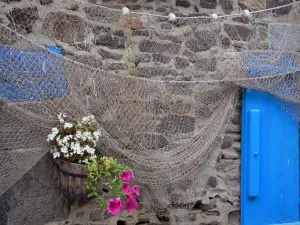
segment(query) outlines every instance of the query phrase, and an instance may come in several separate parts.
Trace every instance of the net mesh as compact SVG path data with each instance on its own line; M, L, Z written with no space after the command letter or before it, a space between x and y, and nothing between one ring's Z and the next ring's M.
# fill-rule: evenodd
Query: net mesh
M215 19L209 18L189 18L181 17L172 22L165 17L133 13L126 16L119 11L100 7L86 3L76 3L68 1L58 3L75 11L67 13L63 10L49 11L39 11L34 3L25 2L22 8L6 9L6 20L0 23L0 158L0 173L1 177L0 196L4 193L44 155L52 148L45 140L52 128L58 124L57 114L63 112L71 119L78 119L93 113L103 134L99 148L103 154L116 157L132 167L135 172L136 181L143 187L143 206L163 215L171 209L190 209L201 198L211 171L215 169L221 143L233 109L236 105L241 87L266 91L275 95L284 110L298 119L297 104L300 100L299 77L300 66L299 43L300 39L299 18L300 7L296 4L283 11L275 10L252 14L250 18L239 16ZM45 46L53 43L61 47L62 52L57 52Z

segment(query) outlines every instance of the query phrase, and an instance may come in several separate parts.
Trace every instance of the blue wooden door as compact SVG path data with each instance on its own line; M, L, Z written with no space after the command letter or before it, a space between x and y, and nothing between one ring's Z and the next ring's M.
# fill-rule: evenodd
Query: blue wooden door
M298 128L298 121L292 117L281 108L275 97L270 94L253 90L245 89L243 93L242 122L242 151L241 174L241 225L300 225L299 220L299 161Z

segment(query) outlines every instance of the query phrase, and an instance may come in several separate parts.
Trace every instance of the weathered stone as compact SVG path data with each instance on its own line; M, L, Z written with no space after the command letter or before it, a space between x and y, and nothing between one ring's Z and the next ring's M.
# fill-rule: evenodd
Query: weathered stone
M243 10L247 9L251 11L257 11L255 10L265 9L266 7L266 0L238 0L238 4L241 8Z
M94 41L96 45L101 45L109 47L113 49L121 49L125 48L125 39L117 36L113 36L112 34L108 33L109 34L100 35L96 37Z
M139 43L139 48L141 52L157 53L168 52L166 53L176 54L179 52L181 45L179 44L167 43L163 44L153 41L148 40L144 40Z
M151 60L151 55L147 54L140 54L136 56L135 59L135 63L138 64L141 62L150 62Z
M166 12L168 10L164 7L159 7L155 9L157 10L155 11L160 12Z
M103 10L102 8L96 7L85 7L84 6L83 11L85 11L87 18L93 21L98 22L106 23L111 22L117 21L119 18L119 12L115 11L107 10Z
M233 142L233 138L230 136L226 135L223 139L223 141L221 147L223 149L230 148L231 147Z
M32 27L33 25L39 17L38 11L37 7L28 7L24 8L13 8L10 12L6 14L7 17L10 22L9 27L13 28L15 30L24 30L28 33L31 33L32 31Z
M160 62L165 64L170 62L171 60L172 59L168 56L167 56L160 54L153 54L153 62Z
M216 199L210 199L208 204L204 204L200 201L197 201L197 202L194 207L193 209L200 209L204 211L207 211L215 209L217 207L217 203Z
M135 36L149 36L150 33L149 30L145 29L136 29L132 31L132 35Z
M212 221L207 223L205 222L201 222L200 225L221 225L221 223L217 221ZM230 223L230 225L231 225L231 224Z
M247 26L239 24L224 24L224 26L223 26L225 31L229 36L232 40L241 40L245 41L248 40L249 36L250 38L252 34L253 36L253 30Z
M127 68L128 68L126 64L122 63L108 63L107 65L107 69L110 70L127 70Z
M218 171L227 173L228 172L233 171L235 172L239 170L239 162L236 160L226 159L222 159L217 165L217 169Z
M137 4L127 4L126 7L131 10L136 10L141 9L141 5Z
M289 4L293 2L293 0L266 0L267 4L266 3L267 7L268 8L272 8L285 5ZM276 9L272 11L275 15L285 15L289 14L290 10L291 12L292 6L286 6L288 7L283 7L279 9Z
M142 66L140 67L136 67L132 73L132 75L134 75L140 77L152 78L155 77L165 77L169 75L171 75L173 78L176 74L177 76L177 71L166 67L156 66Z
M232 18L233 21L239 23L248 24L249 22L249 18L244 16L242 17L241 15L240 17L236 17Z
M153 7L151 6L142 6L147 10L153 10ZM152 0L152 1L153 1L154 0Z
M167 115L169 116L166 116L162 119L160 124L158 127L158 132L167 133L172 133L170 134L177 133L186 133L193 132L195 128L195 121L196 121L195 117L185 116L171 115Z
M84 51L89 51L87 52L91 51L92 47L92 44L88 43L77 43L73 45L79 50Z
M100 48L98 52L104 59L109 59L120 60L122 58L123 54L119 52L114 51L102 48Z
M228 215L228 224L233 225L239 225L240 223L240 211L236 210L237 211L230 212Z
M217 178L213 176L210 176L208 180L206 186L207 184L207 188L208 187L214 188L218 185Z
M208 30L202 30L204 31L199 31L195 33L195 37L197 38L193 38L189 39L186 43L186 47L190 49L190 50L194 52L205 51L209 50L212 47L216 45L216 41L215 37L216 33L212 31Z
M79 218L83 217L84 215L84 211L82 211L77 213L76 212L76 217Z
M94 25L92 28L94 33L97 34L105 34L109 33L111 29L109 27L101 26Z
M203 8L211 9L215 9L216 8L218 3L217 4L217 0L200 0L200 1L199 5Z
M88 26L83 19L76 15L72 15L61 12L52 12L48 14L47 15L44 21L43 27L43 31L45 34L63 42L71 43L78 42L83 42L86 38L88 34L86 32Z
M221 39L221 43L223 48L226 49L230 47L231 45L231 39L230 38L226 36L222 36Z
M89 221L93 221L93 222L97 221L101 221L102 218L101 218L103 211L101 210L95 210L91 212L89 217Z
M180 6L183 7L188 8L192 5L191 4L189 0L176 0L176 6Z
M184 101L180 100L179 100L175 102L170 104L170 111L175 114L188 114L190 111L192 106L190 105L192 104L184 103Z
M197 14L199 12L199 8L195 5L193 6L194 8L194 10Z
M172 29L173 27L174 26L170 23L162 23L161 26L162 29Z
M13 44L21 38L14 32L15 31L10 30L3 26L0 26L0 44L5 45L11 45Z
M10 3L13 2L20 2L22 0L1 0L0 2Z
M220 0L219 4L220 4L224 12L228 14L233 10L233 0Z
M75 3L76 4L72 4L69 9L73 11L77 11L79 9L79 5Z
M5 193L0 198L0 225L37 225L46 224L52 221L59 221L67 218L70 212L70 208L67 200L61 197L60 184L60 177L55 165L53 162L51 154L48 153L14 185Z
M189 64L188 60L184 59L185 58L176 57L175 62L175 67L178 69L184 69L189 66Z
M162 135L152 134L139 134L141 135L134 136L132 141L136 144L138 144L138 145L148 149L157 149L162 148L169 144L168 140Z
M102 63L101 59L95 57L90 55L75 55L73 56L69 56L69 58L74 59L72 60L77 61L81 63L86 64L92 67L97 68L102 68L103 64L103 61Z
M196 61L194 64L196 67L196 68L200 69L204 71L216 71L217 67L217 59L214 57L210 58L206 57L208 58L202 58Z
M54 0L40 0L40 4L43 5L47 5L54 2L52 1Z

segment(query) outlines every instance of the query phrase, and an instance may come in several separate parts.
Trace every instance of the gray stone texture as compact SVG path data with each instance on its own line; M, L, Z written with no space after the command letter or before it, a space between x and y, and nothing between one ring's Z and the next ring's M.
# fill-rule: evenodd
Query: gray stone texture
M50 153L49 153L40 160L36 165L2 196L0 198L0 225L41 225L54 220L63 220L67 218L70 212L70 207L68 201L61 195L60 188L60 180L58 171Z

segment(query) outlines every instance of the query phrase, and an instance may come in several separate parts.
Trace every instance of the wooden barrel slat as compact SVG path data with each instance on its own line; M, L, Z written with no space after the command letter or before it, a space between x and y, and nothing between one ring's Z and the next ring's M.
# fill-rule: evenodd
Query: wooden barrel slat
M88 193L87 192L86 184L87 180L88 170L86 165L73 163L65 163L65 162L58 165L60 166L61 188L64 194L68 197L74 199L75 197L78 201L79 200L86 198Z

